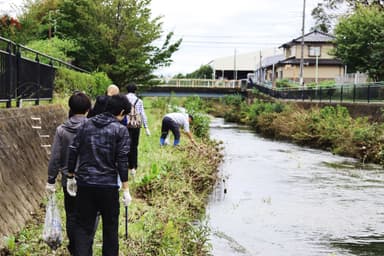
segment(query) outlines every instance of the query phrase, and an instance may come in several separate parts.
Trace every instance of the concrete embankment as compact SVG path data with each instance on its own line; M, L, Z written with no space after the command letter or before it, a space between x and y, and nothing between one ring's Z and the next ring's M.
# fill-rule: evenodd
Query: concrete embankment
M0 215L0 247L4 242L4 237L14 234L21 230L39 207L44 197L50 148L56 127L65 120L67 115L66 111L62 106L56 105L46 105L17 109L0 109Z

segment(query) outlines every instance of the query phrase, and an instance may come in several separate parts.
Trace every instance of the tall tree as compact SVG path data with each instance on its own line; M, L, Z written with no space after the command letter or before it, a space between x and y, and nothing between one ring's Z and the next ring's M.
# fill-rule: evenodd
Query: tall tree
M63 0L59 6L60 18L58 25L63 36L77 40L81 48L76 54L74 63L82 67L92 70L101 70L107 72L114 82L120 84L124 84L130 81L141 83L146 83L153 77L152 72L159 67L168 65L172 62L171 57L174 52L178 50L181 39L172 42L172 33L168 34L163 44L159 47L153 44L155 41L160 39L162 33L160 17L151 18L150 0Z
M363 7L362 6L357 8L354 13L341 19L335 29L335 42L337 46L334 51L334 55L342 60L347 64L350 71L368 72L369 76L376 81L380 81L384 80L384 12L380 6Z
M340 16L340 10L343 9L343 12L350 13L357 9L360 6L364 6L366 7L371 6L375 6L384 11L384 0L323 0L312 10L311 14L315 21L315 26L311 29L317 29L326 33L330 32L336 23L337 20Z

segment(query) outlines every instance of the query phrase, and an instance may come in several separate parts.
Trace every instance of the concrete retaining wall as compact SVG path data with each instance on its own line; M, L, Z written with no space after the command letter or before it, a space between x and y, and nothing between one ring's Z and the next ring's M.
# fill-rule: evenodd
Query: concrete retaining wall
M15 234L23 228L27 221L31 219L33 213L37 210L45 195L45 187L47 176L47 169L49 158L50 147L56 127L64 121L67 116L66 110L62 107L58 105L47 105L16 109L0 109L0 220L0 246L3 245L3 237Z

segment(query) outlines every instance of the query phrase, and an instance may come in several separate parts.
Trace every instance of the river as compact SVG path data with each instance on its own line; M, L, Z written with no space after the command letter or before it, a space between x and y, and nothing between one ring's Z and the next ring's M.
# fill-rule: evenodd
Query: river
M207 209L208 223L211 229L212 255L217 256L255 255L278 256L314 256L365 255L380 256L384 255L384 172L380 166L359 164L353 159L333 155L328 152L301 147L293 144L269 140L261 137L244 127L224 123L222 119L214 119L211 124L211 138L223 141L224 148L224 160L220 172L221 178L210 198Z

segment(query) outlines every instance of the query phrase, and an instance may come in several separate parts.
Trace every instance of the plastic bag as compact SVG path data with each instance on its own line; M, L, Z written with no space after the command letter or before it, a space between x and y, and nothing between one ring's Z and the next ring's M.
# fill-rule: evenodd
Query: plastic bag
M58 207L57 207L55 194L53 194L49 196L48 201L46 207L46 213L42 236L43 240L45 241L52 250L56 250L62 243L62 230L61 219Z

